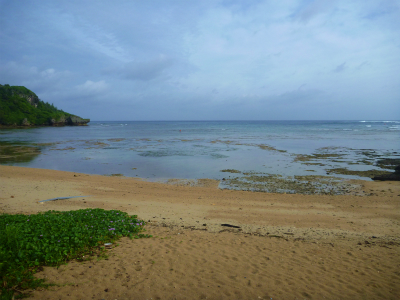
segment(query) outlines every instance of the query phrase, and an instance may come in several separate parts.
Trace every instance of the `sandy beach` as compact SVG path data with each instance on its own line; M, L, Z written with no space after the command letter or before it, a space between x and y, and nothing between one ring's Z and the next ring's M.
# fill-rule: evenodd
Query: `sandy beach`
M152 234L153 238L135 240L121 239L119 245L109 250L109 258L105 260L72 261L58 269L47 267L36 275L58 285L47 290L32 291L32 299L400 299L400 182L354 181L361 186L364 196L346 195L341 196L285 194L219 190L217 181L206 179L196 182L174 181L170 184L148 182L135 178L91 175L59 171L18 167L0 166L0 212L29 214L50 210L72 210L84 208L117 209L135 215L147 222L146 233ZM76 198L44 202L38 201L66 196L82 196Z

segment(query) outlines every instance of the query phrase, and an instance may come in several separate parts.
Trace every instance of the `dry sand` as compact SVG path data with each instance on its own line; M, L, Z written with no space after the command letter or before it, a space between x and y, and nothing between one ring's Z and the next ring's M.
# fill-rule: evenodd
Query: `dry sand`
M134 240L121 239L118 246L110 249L108 260L73 261L58 268L47 267L36 276L60 285L47 290L33 291L32 299L400 299L400 182L381 182L359 181L364 191L372 196L332 196L277 194L223 190L218 189L218 182L211 180L200 180L197 185L152 183L133 178L97 176L67 172L6 166L0 166L0 212L15 213L35 213L40 211L90 208L117 209L136 215L148 222L147 231L154 238ZM68 196L81 196L85 197L39 203L40 200ZM241 228L226 227L220 224L236 225Z

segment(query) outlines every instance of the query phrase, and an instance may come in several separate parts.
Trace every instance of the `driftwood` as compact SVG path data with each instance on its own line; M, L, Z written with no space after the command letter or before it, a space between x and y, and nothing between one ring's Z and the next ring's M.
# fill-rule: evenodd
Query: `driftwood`
M234 228L242 228L239 226L237 226L229 224L221 224L221 226L229 227Z

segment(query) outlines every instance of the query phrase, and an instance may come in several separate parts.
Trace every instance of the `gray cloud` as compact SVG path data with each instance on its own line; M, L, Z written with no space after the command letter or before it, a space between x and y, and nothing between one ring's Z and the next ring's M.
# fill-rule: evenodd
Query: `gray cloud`
M333 71L333 72L338 73L342 72L347 68L346 63L347 62L343 62L343 63L337 66Z
M167 69L173 65L173 60L162 55L158 57L158 58L146 61L132 62L127 63L122 66L118 68L112 68L104 71L105 74L114 75L120 76L121 78L131 80L135 80L148 81L156 78L166 74Z
M335 0L310 0L308 1L303 1L298 12L294 15L294 18L302 22L307 22L318 15L327 12L334 7Z
M158 0L150 1L77 1L25 0L22 5L17 1L0 1L0 84L23 85L37 93L42 100L50 102L67 111L96 120L125 119L277 119L304 118L357 119L400 118L400 90L397 79L400 66L400 11L398 1L354 0L313 0L277 1L265 0L243 1L235 0L173 1Z

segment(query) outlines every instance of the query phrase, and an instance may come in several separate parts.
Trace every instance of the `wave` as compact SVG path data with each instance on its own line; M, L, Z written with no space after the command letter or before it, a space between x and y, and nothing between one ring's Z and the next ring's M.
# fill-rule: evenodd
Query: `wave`
M400 123L400 121L360 121L358 122L365 123Z

